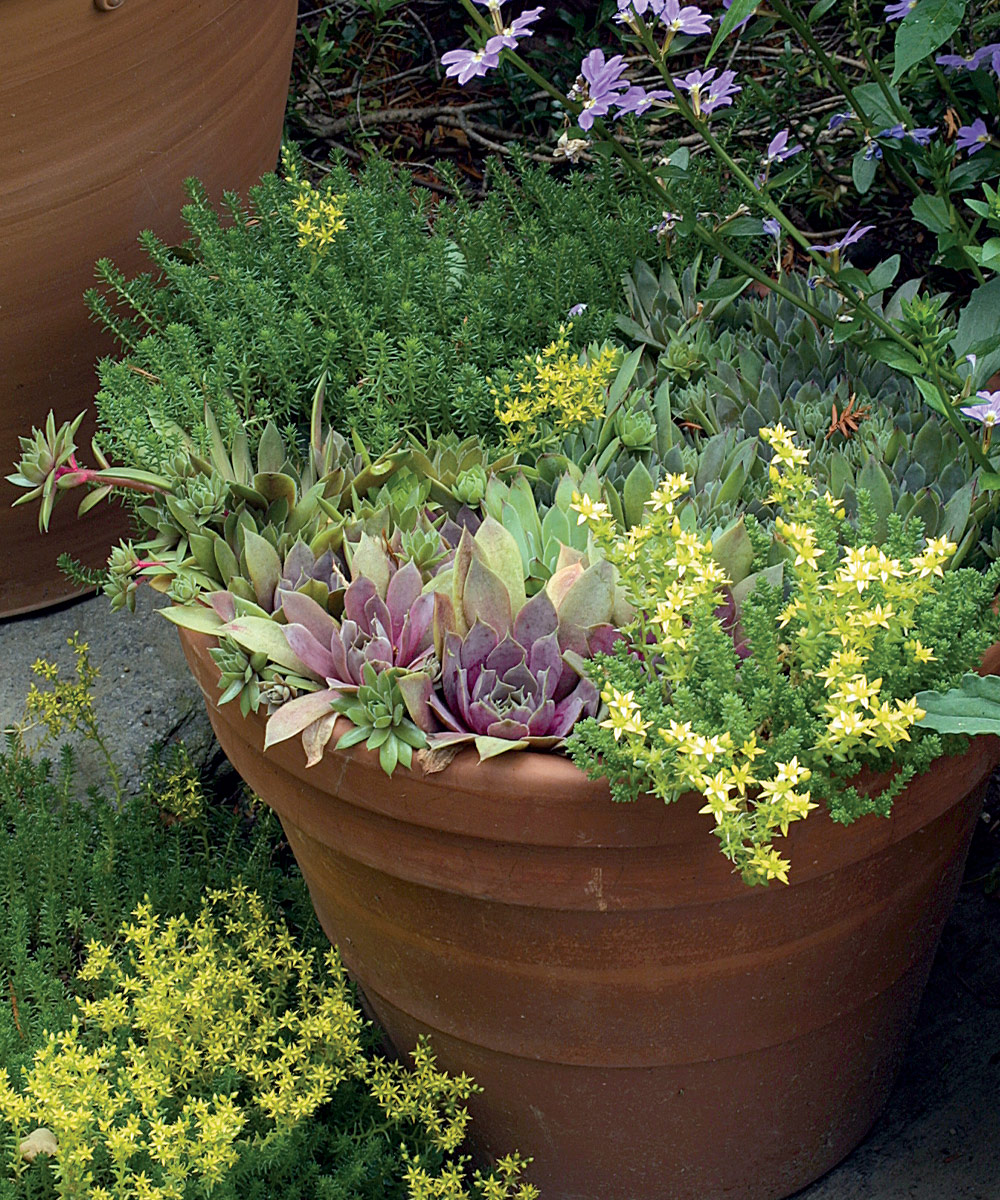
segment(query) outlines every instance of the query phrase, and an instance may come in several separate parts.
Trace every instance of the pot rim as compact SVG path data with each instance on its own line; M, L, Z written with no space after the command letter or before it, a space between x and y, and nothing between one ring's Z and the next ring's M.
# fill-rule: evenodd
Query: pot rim
M477 843L485 841L530 845L663 847L671 838L666 829L681 820L689 833L697 831L721 863L725 862L711 835L715 825L711 815L699 813L700 795L691 791L669 805L650 793L629 804L613 802L606 778L591 780L564 755L538 751L516 751L480 762L473 748L464 748L442 772L427 772L415 762L412 770L399 770L390 780L381 769L377 754L361 744L341 752L327 750L320 762L308 768L299 737L263 749L266 718L262 712L244 717L236 705L218 707L213 686L219 671L208 652L215 638L179 627L182 644L214 723L226 728L244 751L258 755L271 776L292 775L301 793L328 794L387 819L454 835ZM845 849L858 838L872 842L890 841L923 824L947 807L947 794L973 774L988 774L1000 759L1000 738L985 736L974 739L965 754L941 757L929 770L908 783L911 803L898 796L888 819L869 815L837 829L837 839ZM813 841L831 820L822 805L809 819L791 825L786 841L796 877L796 859L811 858ZM883 786L888 776L861 775L859 779L869 788ZM949 778L946 787L939 779L943 769Z

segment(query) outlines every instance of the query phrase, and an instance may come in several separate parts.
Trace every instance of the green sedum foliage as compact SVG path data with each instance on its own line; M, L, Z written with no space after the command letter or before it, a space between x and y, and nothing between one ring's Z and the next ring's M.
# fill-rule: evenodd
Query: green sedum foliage
M191 238L182 248L167 247L149 232L140 240L153 265L150 273L130 280L105 260L97 267L102 284L88 295L95 316L116 336L126 357L101 363L100 414L111 448L121 459L152 459L146 410L194 431L209 400L227 437L242 417L253 440L269 419L303 428L317 382L326 371L329 412L335 429L356 428L376 450L397 441L403 428L430 426L437 435L484 433L495 427L494 402L487 375L550 341L574 304L588 306L571 331L576 348L613 331L619 276L636 255L655 253L646 203L618 190L611 169L599 169L591 182L574 175L566 184L534 166L521 165L515 174L494 165L487 200L475 208L461 197L447 204L410 185L385 162L374 161L356 178L337 164L317 190L300 180L295 159L286 158L286 179L268 175L252 192L249 209L229 195L221 215L194 182L185 215Z

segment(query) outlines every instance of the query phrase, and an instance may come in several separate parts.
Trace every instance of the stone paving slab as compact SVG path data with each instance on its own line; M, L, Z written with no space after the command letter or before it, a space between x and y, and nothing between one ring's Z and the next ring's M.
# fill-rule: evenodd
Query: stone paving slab
M980 879L1000 863L1000 831L988 829L994 820L1000 826L1000 800L995 791L986 802L992 817L978 831L965 884L945 933L900 1078L886 1111L862 1146L825 1177L798 1194L795 1200L1000 1200L1000 894L986 895ZM188 674L175 629L154 610L163 599L143 590L136 615L110 613L105 597L96 597L41 614L0 622L0 727L20 716L34 661L40 656L58 660L68 675L73 662L66 640L76 629L89 644L93 662L102 672L96 691L97 710L128 785L138 781L147 748L152 741L182 737L197 760L209 757L215 748L197 686ZM100 765L93 755L83 754L80 765L87 781L100 781Z

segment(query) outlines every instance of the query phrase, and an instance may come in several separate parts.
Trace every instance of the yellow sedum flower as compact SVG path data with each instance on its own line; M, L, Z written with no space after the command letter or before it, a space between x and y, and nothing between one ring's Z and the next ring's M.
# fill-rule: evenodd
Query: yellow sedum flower
M519 448L531 446L537 451L605 415L606 391L620 363L620 350L610 345L603 347L592 359L580 356L570 350L567 329L561 326L558 338L537 354L524 356L524 366L517 372L515 386L491 387L497 419L505 427L510 444Z
M415 1048L412 1069L367 1056L362 1043L363 1021L335 949L328 952L321 972L316 956L296 947L286 927L271 921L259 897L239 883L227 891L209 891L198 916L162 919L144 902L118 932L124 951L92 943L78 978L99 985L99 998L82 1000L69 1028L49 1035L17 1088L0 1067L0 1121L16 1133L44 1123L57 1138L56 1194L63 1199L174 1200L210 1194L235 1166L243 1147L266 1148L317 1112L347 1079L366 1087L390 1124L418 1125L441 1154L453 1154L465 1139L469 1117L463 1103L476 1088L468 1075L450 1076L438 1069L426 1043ZM537 1200L536 1189L518 1180L523 1163L513 1155L487 1180L474 1176L498 1200ZM420 1167L422 1194L467 1199L461 1158L430 1171Z

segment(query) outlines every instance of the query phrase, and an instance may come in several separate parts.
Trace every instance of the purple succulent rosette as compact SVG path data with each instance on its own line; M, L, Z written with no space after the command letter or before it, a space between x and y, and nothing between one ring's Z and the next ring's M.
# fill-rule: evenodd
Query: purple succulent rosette
M337 620L307 594L297 592L286 596L282 610L288 623L281 630L285 641L308 675L327 686L286 703L271 716L267 726L266 747L302 733L310 766L320 758L332 733L336 715L329 706L334 699L356 691L364 681L363 668L370 664L378 674L394 668L412 672L435 671L436 661L432 633L434 595L425 591L421 571L411 562L392 573L382 593L374 580L363 575L353 580L344 593L344 618Z
M561 629L558 613L548 594L543 590L525 603L508 629L498 622L499 629L479 617L464 636L452 630L444 634L440 687L435 687L427 676L410 675L400 678L400 688L412 719L427 734L431 747L441 748L474 741L482 759L513 749L550 749L560 744L580 718L596 714L601 698L595 685L582 673L583 659L598 649L609 650L618 633L609 628L596 632L591 643L580 630ZM582 655L565 643L572 643L586 652ZM438 596L439 616L446 597Z

